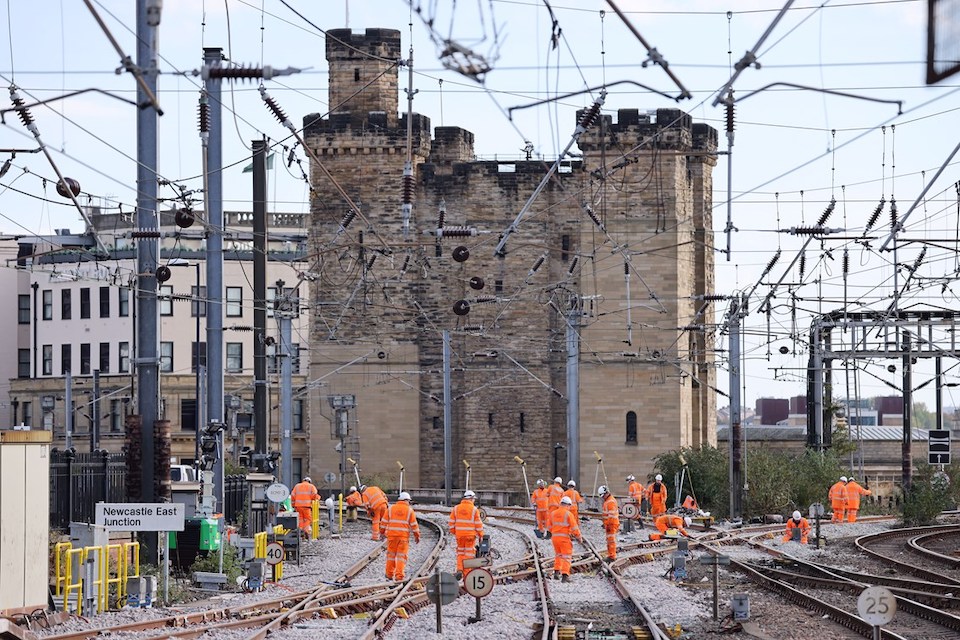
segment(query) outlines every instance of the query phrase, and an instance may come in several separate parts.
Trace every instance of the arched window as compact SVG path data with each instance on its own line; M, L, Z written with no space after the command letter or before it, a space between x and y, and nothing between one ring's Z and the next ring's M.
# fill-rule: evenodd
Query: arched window
M633 410L626 413L626 444L637 444L637 415Z

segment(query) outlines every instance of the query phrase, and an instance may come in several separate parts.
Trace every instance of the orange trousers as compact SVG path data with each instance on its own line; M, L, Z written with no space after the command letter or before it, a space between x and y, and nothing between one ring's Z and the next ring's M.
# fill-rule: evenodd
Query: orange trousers
M547 524L548 510L544 509L536 509L536 519L537 529L543 534L547 529Z
M604 525L606 536L606 541L608 557L610 561L616 560L616 539L619 527L617 524L605 524Z
M402 537L387 537L387 544L386 569L386 579L401 581L405 579L405 569L408 557L409 543L409 536Z
M573 549L572 541L568 535L564 534L553 534L552 539L555 554L554 565L554 571L558 571L563 575L570 575Z
M300 530L307 532L308 534L312 532L312 508L309 506L303 507L298 505L295 509L298 515L298 522Z
M666 512L666 504L665 500L661 501L655 499L651 501L650 512L652 516L660 515Z
M456 560L458 572L464 572L463 562L465 559L474 558L476 552L475 548L476 542L476 535L469 536L460 536L456 537L457 547L457 552Z
M372 519L372 540L380 540L380 524L387 511L387 505L383 505L370 511L370 515Z
M855 523L857 519L858 508L847 508L846 510L847 522Z
M831 501L832 515L831 522L843 522L845 518L845 501Z

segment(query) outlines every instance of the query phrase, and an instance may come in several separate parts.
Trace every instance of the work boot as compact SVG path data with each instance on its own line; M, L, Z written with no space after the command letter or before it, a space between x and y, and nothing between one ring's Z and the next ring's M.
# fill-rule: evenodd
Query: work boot
M461 580L463 577L463 572L461 571L457 571L454 575L457 580Z
M561 575L559 571L554 571L552 577L552 579L560 579L560 578Z
M570 583L571 581L571 579L569 575L563 575L561 581L564 583Z

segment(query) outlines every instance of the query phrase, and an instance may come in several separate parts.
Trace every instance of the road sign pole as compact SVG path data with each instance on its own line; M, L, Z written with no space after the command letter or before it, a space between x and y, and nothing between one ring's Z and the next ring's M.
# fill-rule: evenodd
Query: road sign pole
M716 562L713 566L713 620L719 620L718 597L718 588L719 566Z
M476 605L475 618L478 623L481 619L481 598L476 596Z
M442 597L438 597L436 603L436 626L438 634L442 633L442 616L441 612L442 602ZM438 586L438 591L440 588L440 571L438 566L435 570L435 574Z
M165 531L161 533L164 540L164 604L169 606L169 582L170 570L169 553L170 549L169 544L169 533Z
M878 625L873 627L873 636L872 640L881 640L881 634L882 630L881 626L878 626Z

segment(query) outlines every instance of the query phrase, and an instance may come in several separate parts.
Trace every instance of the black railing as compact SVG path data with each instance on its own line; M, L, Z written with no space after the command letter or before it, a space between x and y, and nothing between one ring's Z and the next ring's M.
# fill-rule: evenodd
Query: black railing
M245 524L248 494L248 482L245 475L229 475L224 478L224 503L223 510L222 510L226 524L241 525Z
M125 481L126 471L125 455L121 454L112 454L102 450L91 453L77 453L71 450L63 451L54 449L51 453L50 474L50 527L67 530L70 522L94 522L96 502L127 502Z

